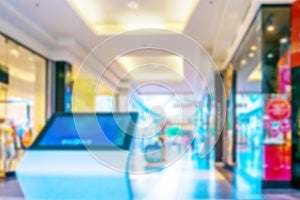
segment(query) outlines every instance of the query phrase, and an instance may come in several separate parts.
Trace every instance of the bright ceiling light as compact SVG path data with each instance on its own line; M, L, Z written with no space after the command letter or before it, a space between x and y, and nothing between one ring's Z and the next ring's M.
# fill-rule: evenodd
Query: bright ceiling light
M164 56L126 56L120 57L117 61L120 65L131 77L134 81L141 82L153 81L168 82L180 82L184 80L184 62L182 58L178 56L172 55L168 55Z
M253 45L250 47L251 51L256 51L257 50L257 46L255 45Z
M10 48L9 51L9 53L13 56L17 58L19 57L19 51L15 48Z
M241 65L243 65L247 64L247 62L244 58L242 61L241 59Z
M284 44L288 43L288 38L286 37L284 37L280 39L280 43L283 44Z
M252 52L250 52L249 55L250 58L252 58L256 55Z
M271 24L272 25L268 25L267 27L267 31L270 32L274 32L275 30L275 26Z
M134 9L138 9L139 7L139 5L136 1L132 0L130 1L129 1L127 5L129 7L127 8Z
M134 12L128 12L128 9L124 9L124 5L121 0L116 2L112 5L112 1L106 0L91 0L87 1L79 0L67 0L70 5L74 10L96 35L111 35L120 33L126 31L149 28L164 29L170 30L181 33L184 32L185 28L197 5L199 4L200 0L191 0L187 1L177 0L165 0L160 3L153 3L153 1L147 0L140 1L138 0L129 0L125 1L129 9L135 9ZM153 34L161 34L158 30Z
M274 54L273 53L269 53L267 56L268 59L270 59L274 58Z

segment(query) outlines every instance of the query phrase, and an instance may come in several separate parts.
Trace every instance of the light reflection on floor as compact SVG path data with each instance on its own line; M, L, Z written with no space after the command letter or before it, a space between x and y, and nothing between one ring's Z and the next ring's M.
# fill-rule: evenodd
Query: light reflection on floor
M166 200L181 199L185 200L194 199L253 199L257 200L262 199L299 199L299 191L295 190L267 190L264 193L261 189L261 183L256 183L257 179L252 179L239 171L235 172L233 181L231 182L221 173L216 169L212 163L209 164L206 159L198 159L194 155L191 159L191 154L187 154L171 166L160 171L153 173L141 175L130 175L134 195L134 199L141 199L145 200L152 199L162 199Z
M136 199L215 199L219 198L226 199L232 199L234 196L234 187L226 180L224 176L213 167L208 167L210 166L205 159L199 160L195 157L191 160L191 155L187 154L182 158L171 166L162 171L143 175L130 175L131 179L134 197Z
M135 175L130 175L134 198L138 200L140 199L144 200L153 199L171 200L208 199L253 199L257 200L262 199L288 199L300 199L300 191L291 189L271 189L262 191L258 189L256 183L251 181L248 177L241 173L237 173L233 176L234 178L233 183L228 180L220 171L215 168L213 163L209 163L204 159L200 160L193 156L189 153L176 162L171 166L160 171L154 173ZM24 199L20 190L17 180L11 178L5 181L0 181L0 199L17 200Z

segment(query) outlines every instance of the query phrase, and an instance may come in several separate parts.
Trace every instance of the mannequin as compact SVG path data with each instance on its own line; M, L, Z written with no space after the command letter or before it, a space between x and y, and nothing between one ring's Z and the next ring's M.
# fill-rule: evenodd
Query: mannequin
M16 155L16 153L14 143L14 130L10 123L3 123L1 126L0 131L1 135L0 133L1 145L0 144L1 149L1 170L2 168L5 172L9 172L12 166L13 161Z

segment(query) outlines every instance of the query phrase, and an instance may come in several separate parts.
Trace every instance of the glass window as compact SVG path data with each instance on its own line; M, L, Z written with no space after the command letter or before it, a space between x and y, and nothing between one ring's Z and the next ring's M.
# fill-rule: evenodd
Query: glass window
M8 81L4 81L0 82L1 102L0 103L0 118L12 119L21 137L25 130L31 128L34 138L43 126L44 126L46 118L46 91L46 60L13 41L0 34L0 61L1 67L6 69L8 77Z

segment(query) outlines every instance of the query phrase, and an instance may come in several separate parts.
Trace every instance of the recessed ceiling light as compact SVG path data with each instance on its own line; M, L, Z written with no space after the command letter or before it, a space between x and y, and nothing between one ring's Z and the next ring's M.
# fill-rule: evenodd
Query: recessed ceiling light
M268 33L269 32L273 32L275 30L275 26L273 25L268 25L267 28Z
M241 61L241 65L244 65L248 62L244 59L242 60Z
M257 50L257 46L255 45L253 45L250 47L251 51L256 51Z
M271 59L274 58L274 54L273 53L269 53L267 56L267 58Z
M34 60L35 59L31 56L29 56L28 59L28 61L33 62Z
M129 7L127 8L134 9L138 9L139 7L139 5L136 1L132 0L130 1L129 1L127 5Z
M13 56L17 58L19 57L19 51L15 48L10 48L9 51L9 53Z
M111 8L111 4L103 2L99 0L83 1L85 0L66 0L83 21L87 24L94 34L99 35L114 35L126 31L130 31L138 29L152 28L169 30L182 33L189 21L190 17L198 5L201 0L178 1L170 6L162 6L163 3L153 3L153 5L144 10L144 1L136 0L122 0L125 10L118 10L118 8ZM165 34L167 31L152 30L150 34ZM113 22L105 19L114 19ZM130 11L129 14L125 12Z
M250 52L249 55L250 58L252 58L256 55L252 52Z
M288 42L288 38L286 37L284 37L280 39L280 43L282 44L286 44Z

